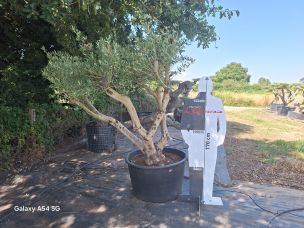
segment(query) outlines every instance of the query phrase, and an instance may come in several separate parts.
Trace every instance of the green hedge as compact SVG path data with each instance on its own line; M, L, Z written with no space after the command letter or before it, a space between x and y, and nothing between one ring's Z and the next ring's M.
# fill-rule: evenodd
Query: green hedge
M73 109L71 107L67 107L57 104L52 105L33 105L29 108L35 109L36 119L32 126L30 123L29 116L29 111L21 109L22 108L4 106L0 107L0 169L7 169L10 167L13 160L16 156L27 156L27 154L33 154L33 150L37 150L37 146L46 153L52 151L53 147L63 136L66 130L74 126L79 126L86 121L87 117L82 111Z

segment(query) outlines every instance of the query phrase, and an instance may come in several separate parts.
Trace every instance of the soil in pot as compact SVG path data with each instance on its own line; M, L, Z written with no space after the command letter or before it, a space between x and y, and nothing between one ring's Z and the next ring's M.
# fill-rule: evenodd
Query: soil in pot
M167 165L175 163L183 159L181 158L183 157L181 157L176 154L168 153L164 152L166 153L163 153L165 157L164 165ZM144 155L143 154L139 154L135 156L134 156L132 160L134 164L142 166L146 166L145 159Z

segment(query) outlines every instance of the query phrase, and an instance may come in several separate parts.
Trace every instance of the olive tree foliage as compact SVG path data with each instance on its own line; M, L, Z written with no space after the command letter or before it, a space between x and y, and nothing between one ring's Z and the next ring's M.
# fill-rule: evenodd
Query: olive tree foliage
M184 41L179 38L176 32L170 31L156 32L148 29L143 38L135 38L133 45L127 45L123 46L115 42L111 38L105 39L101 39L94 44L87 42L84 36L81 37L82 43L80 50L82 54L79 56L73 56L64 52L54 52L48 53L49 64L44 70L43 75L51 82L54 89L58 92L65 95L70 102L80 107L96 120L111 124L123 134L144 153L147 165L158 165L164 163L164 156L162 152L169 139L165 112L170 98L170 78L178 71L182 71L193 61L191 58L183 56ZM158 110L154 118L152 126L147 131L141 124L134 106L128 94L129 88L134 86L141 87L154 97L158 106ZM131 131L120 122L112 117L107 115L101 110L97 110L94 104L100 92L105 94L114 100L123 104L126 108L130 115L134 131ZM161 127L162 137L158 142L152 141L159 125ZM173 71L173 65L176 65L176 71Z

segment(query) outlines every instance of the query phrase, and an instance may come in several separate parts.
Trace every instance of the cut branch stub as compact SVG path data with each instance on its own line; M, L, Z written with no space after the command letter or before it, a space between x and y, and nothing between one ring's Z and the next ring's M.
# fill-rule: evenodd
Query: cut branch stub
M109 81L105 78L99 81L99 85L100 85L102 89L107 89L109 86Z

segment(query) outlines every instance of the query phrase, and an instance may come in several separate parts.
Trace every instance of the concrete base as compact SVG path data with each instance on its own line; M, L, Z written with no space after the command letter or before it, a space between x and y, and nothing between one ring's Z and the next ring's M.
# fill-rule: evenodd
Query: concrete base
M224 187L228 187L232 185L232 181L228 172L227 161L225 150L223 145L220 145L218 148L218 154L215 172L215 178L214 180L216 184Z
M183 184L182 188L182 192L178 200L183 202L187 201L191 202L195 202L199 201L199 198L201 198L203 183L203 171L201 170L195 170L192 168L189 169L188 165L188 161L186 164ZM232 181L230 177L228 172L227 161L225 150L223 145L222 145L218 147L218 155L215 172L215 180L214 178L215 185L226 187L232 186Z

